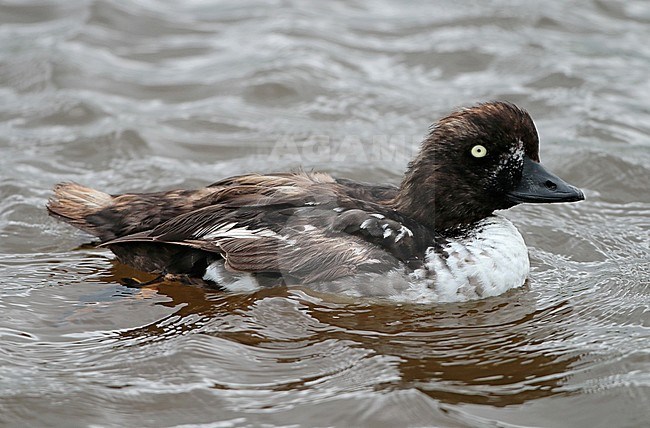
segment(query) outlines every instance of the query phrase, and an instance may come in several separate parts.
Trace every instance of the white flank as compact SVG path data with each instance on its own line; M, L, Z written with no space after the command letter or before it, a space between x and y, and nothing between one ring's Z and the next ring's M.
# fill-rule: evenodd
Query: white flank
M376 297L398 302L429 303L465 301L499 295L510 289L523 286L529 271L528 251L520 234L511 222L502 217L496 216L481 221L477 226L477 232L470 236L448 242L444 247L444 254L435 253L433 246L427 250L424 267L410 273L404 266L386 273L376 274L369 273L345 278L326 284L319 284L317 288L322 291L333 292L356 297Z
M219 260L214 262L207 267L203 279L212 281L230 292L241 293L248 293L256 291L262 288L250 274L235 274L226 270L223 265L223 261Z
M483 220L466 236L443 243L442 253L436 251L434 246L427 249L423 267L411 272L404 266L386 273L356 276L313 286L317 289L344 294L350 296L369 296L380 297L399 302L433 303L438 302L456 302L484 298L501 294L510 289L523 286L530 269L527 248L520 233L510 221L500 216L493 216ZM249 293L262 288L250 274L228 272L223 265L223 261L216 261L208 266L203 278L214 282L230 292ZM278 234L268 229L250 229L246 227L237 227L237 223L226 223L201 231L196 236L205 239L250 238L272 238L287 241L287 237ZM354 256L366 256L370 247L360 243L340 242L340 250ZM383 223L384 237L395 236L396 242L408 235L412 237L414 232L402 225L397 232ZM303 225L303 230L308 233L316 233L317 228L311 225ZM375 218L363 221L360 228L368 228ZM380 263L378 259L364 260L364 264ZM293 247L291 251L299 251L299 248Z

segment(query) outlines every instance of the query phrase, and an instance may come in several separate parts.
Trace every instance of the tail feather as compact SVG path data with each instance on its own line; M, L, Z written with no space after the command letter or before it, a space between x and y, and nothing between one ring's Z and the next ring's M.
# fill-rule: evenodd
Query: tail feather
M219 196L220 188L207 188L195 190L176 190L152 193L128 193L114 196L76 183L62 183L55 186L54 193L47 205L48 212L55 217L97 237L103 242L151 229L164 222L181 214L212 204Z
M50 214L78 228L99 237L102 232L97 229L97 225L87 220L91 217L111 205L113 198L111 195L76 183L59 183L54 188L54 194L49 200L47 204L47 209Z

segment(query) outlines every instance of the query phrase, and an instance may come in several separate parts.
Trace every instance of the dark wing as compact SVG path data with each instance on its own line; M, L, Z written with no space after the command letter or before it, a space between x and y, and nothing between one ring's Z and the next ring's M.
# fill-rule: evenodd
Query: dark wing
M167 246L180 246L218 255L223 258L227 269L234 271L281 274L288 282L305 283L334 279L360 272L385 272L401 263L419 264L427 246L426 238L397 220L387 217L388 212L381 214L356 208L349 209L312 206L304 207L278 206L252 207L241 207L211 206L182 215L167 222L150 231L116 239L105 244L111 248L146 243Z
M334 179L327 174L298 172L262 175L254 174L231 177L204 188L193 190L178 190L150 193L128 193L120 195L112 195L74 183L61 183L54 187L54 193L46 205L50 214L74 226L98 237L102 242L151 229L177 216L216 204L226 204L232 206L243 206L248 205L261 206L280 202L296 206L326 198L330 199L335 198L332 186L336 186Z
M253 209L234 209L212 206L173 219L149 232L144 232L110 241L103 245L111 247L145 243L182 246L220 255L224 260L226 268L233 271L274 273L279 274L291 281L303 283L333 279L363 271L381 271L397 266L398 262L391 254L357 236L333 231L314 226L303 218L303 214L307 214L307 219L313 220L312 213L301 213L304 209L311 211L315 208Z
M334 279L359 272L385 272L403 262L416 267L421 262L424 252L433 239L429 230L394 211L388 204L397 190L394 186L373 186L347 180L335 181L328 174L303 173L251 175L230 178L211 185L210 205L183 213L148 230L111 240L104 244L123 257L135 258L128 250L136 247L148 250L160 246L167 261L181 247L188 249L189 259L184 257L182 267L190 266L195 274L213 257L224 258L226 268L234 271L274 273L301 283ZM151 262L141 261L140 266L151 266Z
M294 206L334 204L339 200L344 204L349 200L366 201L373 203L386 204L396 193L395 186L374 186L342 179L337 181L325 173L298 173L254 174L238 176L222 180L204 188L193 190L176 190L152 193L130 193L119 195L112 195L74 183L61 183L56 186L47 206L50 214L72 225L96 236L103 242L151 229L177 216L213 205L225 205L234 207L275 205L280 204Z

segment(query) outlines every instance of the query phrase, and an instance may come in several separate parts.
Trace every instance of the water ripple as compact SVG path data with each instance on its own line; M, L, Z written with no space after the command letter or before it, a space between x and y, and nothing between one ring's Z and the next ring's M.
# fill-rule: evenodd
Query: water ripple
M69 426L71 419L82 425L339 426L641 426L647 421L650 324L650 240L648 78L650 8L645 1L608 2L476 3L470 9L455 2L339 0L320 3L269 1L34 0L27 2L0 2L0 308L0 420L10 426ZM122 285L122 278L152 279L114 261L109 252L86 245L91 238L47 217L43 209L53 183L74 180L116 193L205 185L221 177L252 171L283 170L302 166L362 180L397 182L431 121L455 107L489 99L508 99L530 110L541 134L543 162L559 175L585 189L587 200L579 204L518 207L505 213L520 228L530 250L532 275L525 287L484 301L428 306L355 302L302 290L268 290L250 295L228 295L176 284L131 289Z

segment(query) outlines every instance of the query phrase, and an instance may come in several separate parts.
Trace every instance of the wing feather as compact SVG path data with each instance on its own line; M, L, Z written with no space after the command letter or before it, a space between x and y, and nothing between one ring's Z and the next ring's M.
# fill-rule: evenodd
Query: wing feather
M105 243L106 247L123 246L138 242L160 243L187 246L203 251L217 254L224 259L226 268L233 271L278 273L296 282L305 283L334 279L364 271L386 271L403 263L410 263L416 254L423 253L431 233L381 203L380 199L362 200L353 196L369 194L368 186L351 182L337 183L327 174L299 174L250 175L231 178L214 184L209 188L216 189L212 204L177 216L158 225L151 230L121 237ZM387 198L395 188L385 185L378 194Z

